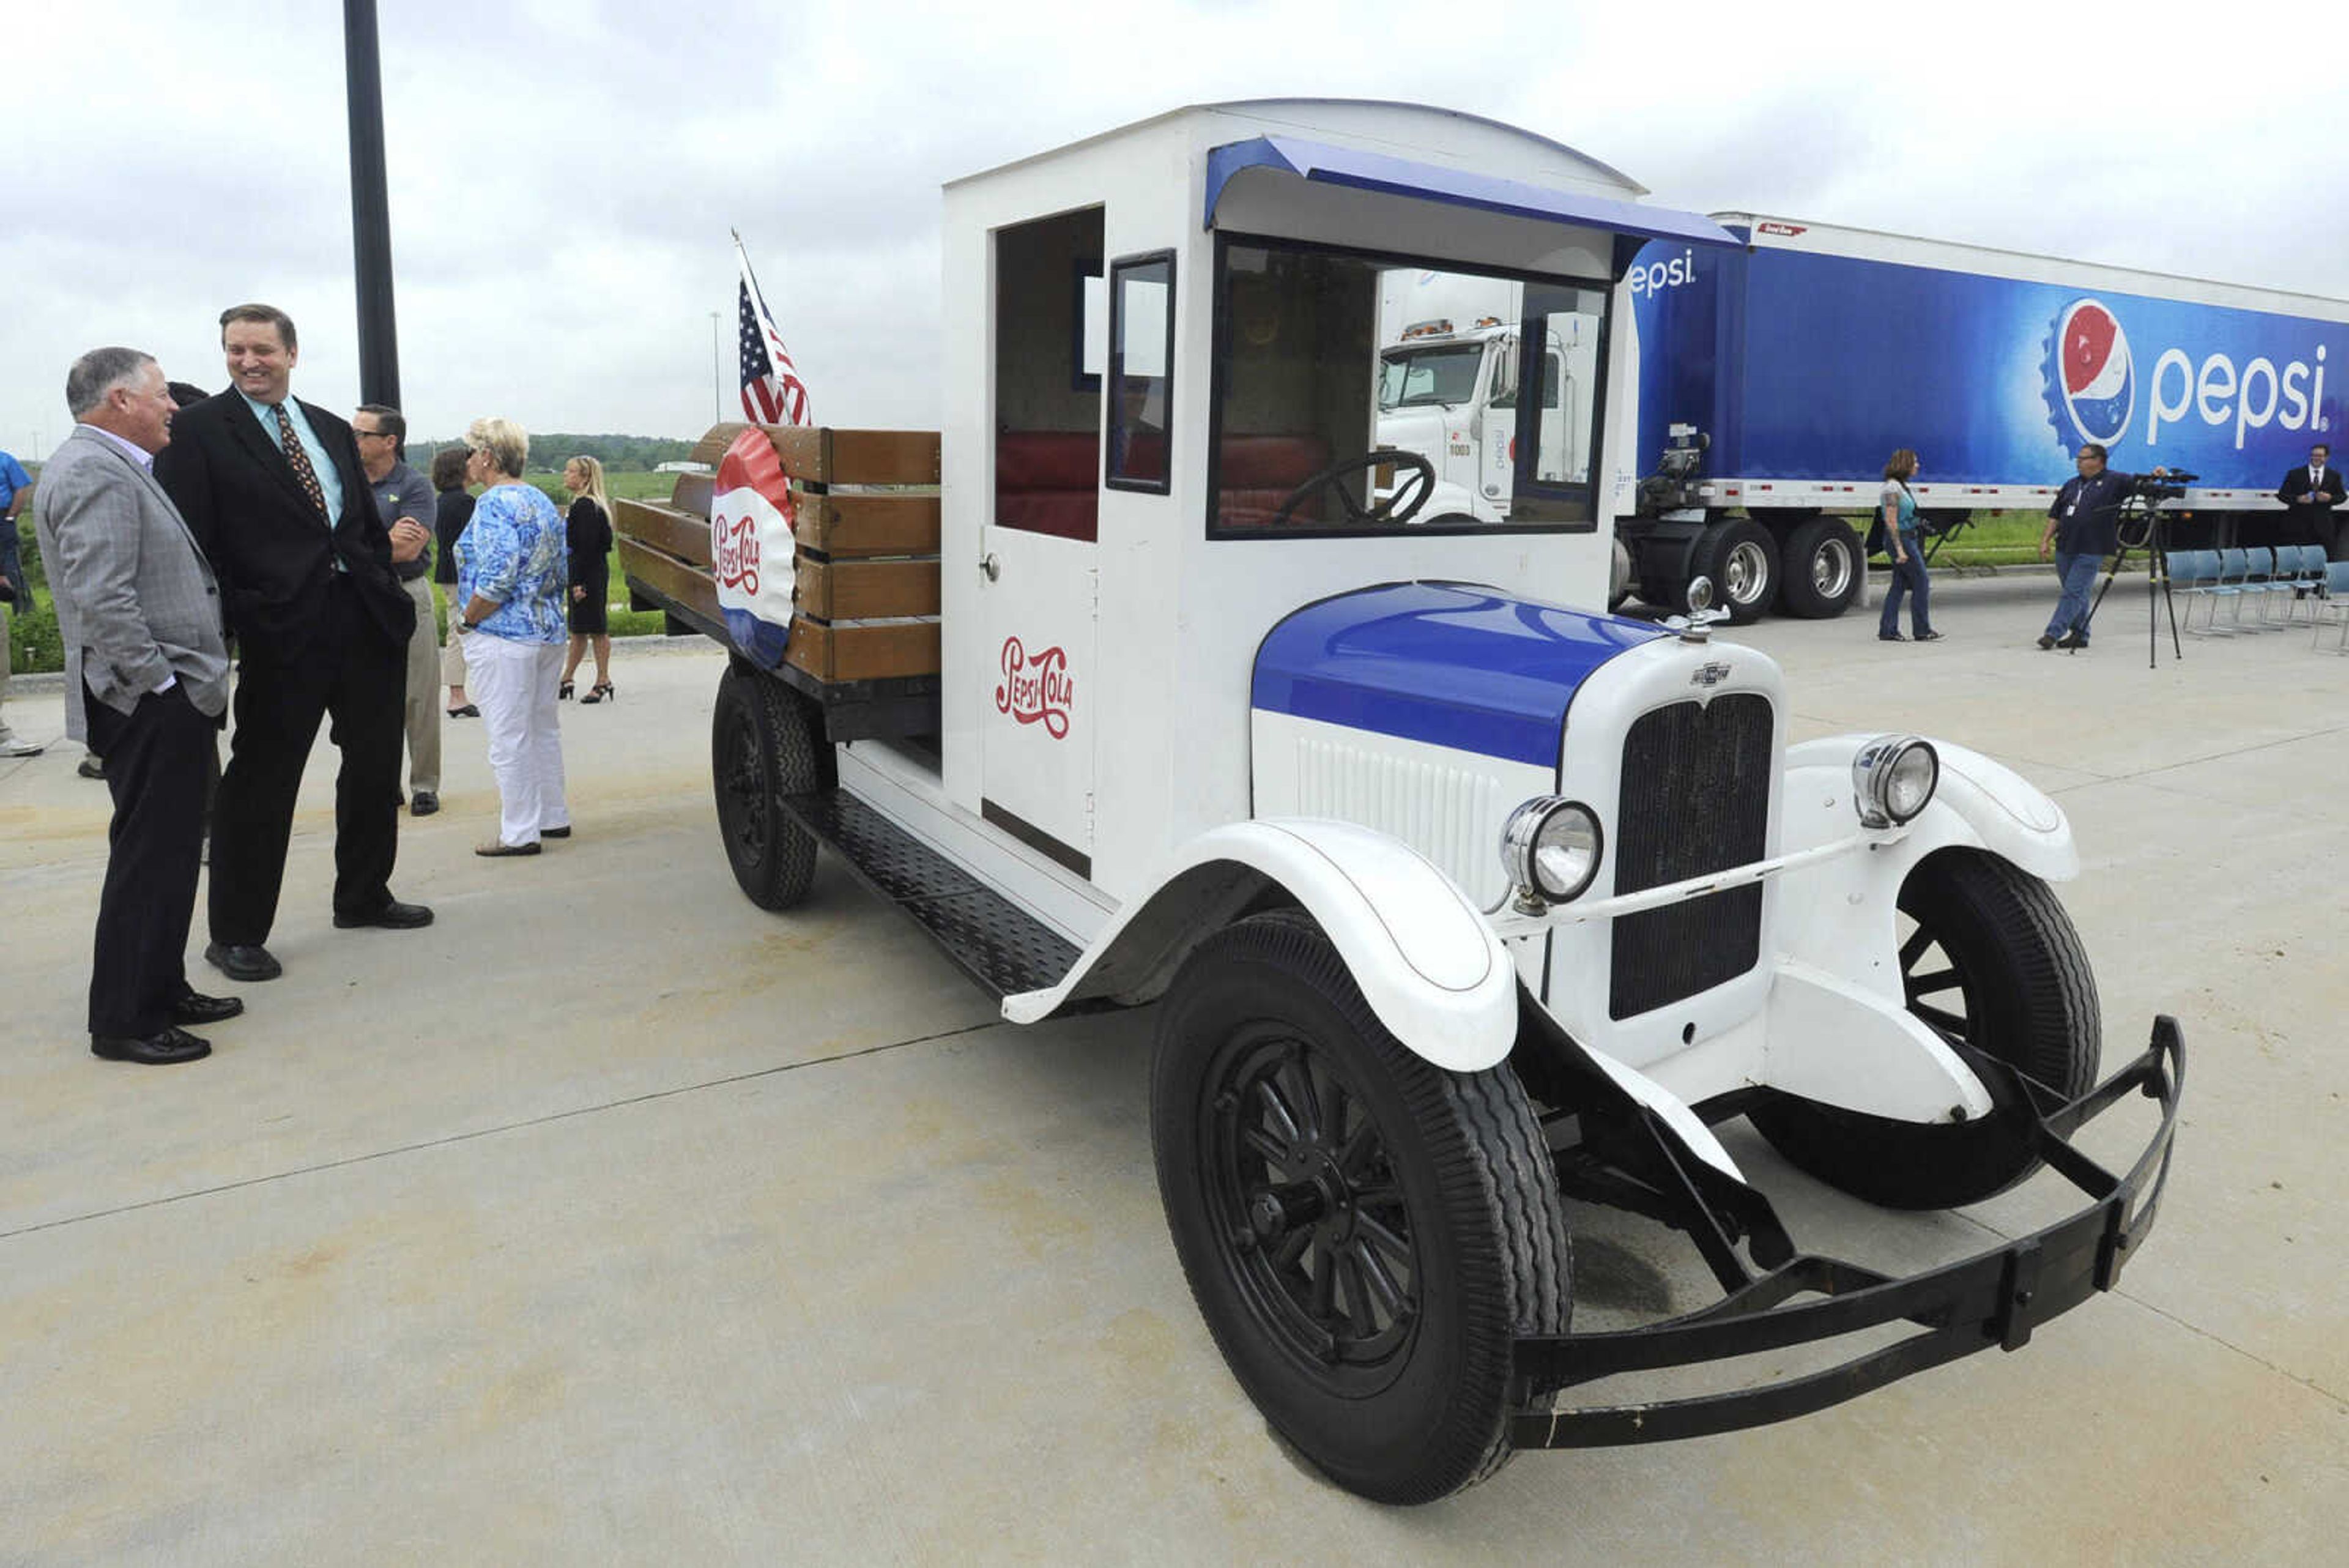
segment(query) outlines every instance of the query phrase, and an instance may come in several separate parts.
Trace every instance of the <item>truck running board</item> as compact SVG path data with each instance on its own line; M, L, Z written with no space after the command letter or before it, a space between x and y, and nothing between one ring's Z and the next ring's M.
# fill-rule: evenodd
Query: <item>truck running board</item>
M1050 988L1063 979L1079 957L1079 949L853 794L836 788L779 797L782 808L844 862L859 880L920 926L979 987L999 1002L1008 995Z

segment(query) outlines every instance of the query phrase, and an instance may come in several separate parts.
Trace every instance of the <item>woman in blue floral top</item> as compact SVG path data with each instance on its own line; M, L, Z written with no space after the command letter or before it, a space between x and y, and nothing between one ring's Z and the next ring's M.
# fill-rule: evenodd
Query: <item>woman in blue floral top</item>
M529 446L526 432L510 421L492 418L475 421L466 433L468 482L486 486L457 545L459 625L464 638L468 692L482 713L502 807L499 836L476 846L477 855L496 857L540 854L542 839L571 836L559 732L557 696L567 630L567 537L564 520L543 492L521 481Z

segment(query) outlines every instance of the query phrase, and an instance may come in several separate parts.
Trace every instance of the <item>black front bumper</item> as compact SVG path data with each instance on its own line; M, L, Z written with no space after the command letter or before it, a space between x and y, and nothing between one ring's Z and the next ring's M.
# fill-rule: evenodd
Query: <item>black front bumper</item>
M2093 1199L2090 1206L2052 1226L1961 1262L1900 1280L1815 1253L1794 1256L1697 1313L1630 1330L1526 1337L1517 1342L1515 1367L1530 1386L1566 1388L1619 1375L1688 1366L1802 1345L1904 1322L1920 1331L1821 1372L1728 1392L1655 1402L1526 1411L1511 1417L1510 1438L1520 1449L1594 1447L1668 1440L1744 1429L1823 1409L1911 1374L1992 1347L2020 1349L2038 1326L2113 1285L2152 1227L2168 1168L2184 1074L2182 1036L2175 1019L2162 1015L2143 1054L2077 1101L2039 1109L2034 1140L2039 1158ZM2135 1091L2160 1103L2159 1128L2126 1175L2115 1177L2069 1144L2071 1133Z

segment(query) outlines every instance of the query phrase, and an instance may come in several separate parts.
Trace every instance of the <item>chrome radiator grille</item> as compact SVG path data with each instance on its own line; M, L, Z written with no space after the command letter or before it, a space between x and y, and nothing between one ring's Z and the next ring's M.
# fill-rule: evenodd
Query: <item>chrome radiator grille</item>
M1765 853L1772 768L1773 711L1765 696L1731 692L1702 705L1692 700L1652 711L1634 722L1625 740L1614 848L1616 893L1630 893L1757 860ZM1711 988L1750 970L1759 959L1763 888L1756 884L1619 918L1612 926L1609 1012L1616 1021L1630 1018Z

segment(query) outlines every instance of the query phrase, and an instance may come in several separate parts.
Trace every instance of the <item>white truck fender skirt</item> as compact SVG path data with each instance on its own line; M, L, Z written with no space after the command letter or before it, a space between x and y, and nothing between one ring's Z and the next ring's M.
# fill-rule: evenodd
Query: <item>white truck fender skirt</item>
M1917 1122L1971 1120L1990 1115L1995 1103L1978 1077L1926 1023L1907 1011L1903 1002L1797 961L1783 959L1775 968L1768 1004L1764 1074L1768 1085L1816 1102L1891 1119Z
M1012 1023L1035 1023L1073 1002L1101 997L1138 1004L1162 994L1192 949L1277 885L1326 932L1375 1016L1402 1044L1437 1066L1460 1073L1485 1070L1506 1059L1517 1030L1516 970L1490 924L1453 882L1416 852L1392 838L1352 824L1312 819L1259 819L1216 827L1180 849L1149 896L1126 905L1054 988L1006 997L1002 1015Z
M1940 782L1934 798L1907 830L1901 858L1909 865L1936 849L1958 846L1986 849L2045 881L2065 881L2078 875L2079 857L2067 817L2054 800L2012 770L1971 749L1939 740L1930 740L1940 762ZM1785 797L1791 802L1806 800L1818 791L1840 794L1840 807L1817 820L1816 831L1837 836L1852 829L1850 765L1857 750L1876 735L1846 734L1810 741L1787 749ZM1790 840L1803 831L1790 813L1788 849L1805 846Z

